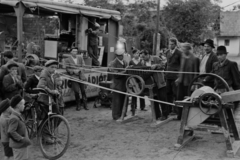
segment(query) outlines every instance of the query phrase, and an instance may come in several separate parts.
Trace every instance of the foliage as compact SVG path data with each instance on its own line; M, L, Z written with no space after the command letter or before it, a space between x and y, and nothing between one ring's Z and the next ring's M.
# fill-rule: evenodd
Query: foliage
M167 4L164 8L164 17L166 24L167 27L175 34L179 41L183 42L187 42L198 43L202 41L207 38L213 38L214 34L215 34L214 31L218 31L219 29L219 23L220 7L216 4L211 2L211 0L186 0L188 1L182 0L168 0Z
M74 0L58 0L59 2L70 3L70 4L74 3Z

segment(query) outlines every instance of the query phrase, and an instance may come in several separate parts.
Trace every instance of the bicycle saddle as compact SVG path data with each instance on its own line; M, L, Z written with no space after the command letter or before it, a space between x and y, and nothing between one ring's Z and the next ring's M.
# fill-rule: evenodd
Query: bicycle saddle
M41 93L48 94L48 93L45 89L41 88L34 88L33 91L37 93Z

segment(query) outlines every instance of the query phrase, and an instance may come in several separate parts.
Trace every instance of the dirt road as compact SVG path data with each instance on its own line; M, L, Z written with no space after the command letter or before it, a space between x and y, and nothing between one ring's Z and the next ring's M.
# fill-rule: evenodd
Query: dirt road
M185 147L179 152L174 150L173 146L177 141L180 123L179 121L173 121L161 127L156 127L154 128L150 126L151 120L151 115L149 107L147 112L142 111L138 111L138 118L134 121L124 124L118 123L112 120L110 108L99 108L95 109L91 107L89 111L82 110L77 112L74 107L68 107L65 112L65 116L68 120L71 126L72 133L71 136L71 143L69 148L65 154L60 160L229 160L226 156L225 150L226 152L225 140L223 135L214 135L202 132L197 132L197 135L203 137L194 141ZM35 141L33 145L30 149L30 160L44 160L39 148ZM2 157L2 148L0 148L0 157ZM239 160L239 158L231 159L234 160ZM92 106L91 102L88 106ZM239 152L237 156L240 156Z

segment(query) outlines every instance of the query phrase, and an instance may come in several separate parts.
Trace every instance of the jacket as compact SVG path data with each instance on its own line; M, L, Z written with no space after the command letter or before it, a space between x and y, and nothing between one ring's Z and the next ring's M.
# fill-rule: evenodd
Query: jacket
M3 79L4 96L5 98L9 98L10 99L14 96L18 94L21 94L22 93L23 85L21 80L19 76L17 78L19 82L20 83L15 83L11 75L9 74L7 74Z
M25 86L24 87L24 88L27 93L33 94L36 93L32 90L35 88L37 88L37 86L39 82L39 81L35 75L32 75L26 82Z
M197 72L196 74L186 74L180 73L179 76L179 81L181 84L182 82L184 86L188 86L194 78L198 75L197 73L199 73L199 69L200 61L195 55L191 54L190 54L188 58L186 56L182 56L181 61L180 72Z
M174 71L178 72L180 70L180 66L181 62L182 52L178 49L176 48L173 54L172 54L169 49L166 53L167 62L166 71ZM177 79L178 75L177 73L166 73L166 79Z
M208 60L207 59L205 70L206 68L206 73L210 73L211 72L213 68L212 68L214 63L217 62L218 62L218 60L217 55L213 52L211 53L210 54Z
M126 78L128 78L124 75L120 75L112 74L112 82L113 80L112 88L119 91L125 92L126 90ZM125 69L127 66L125 61L123 61L124 65L121 64L117 58L115 58L111 63L110 61L109 70L110 72L119 73L124 73L124 71L123 70L115 69L113 68L121 68Z
M9 146L13 148L24 148L30 145L31 145L31 143L29 139L28 134L25 123L24 124L24 119L22 118L20 114L14 111L13 111L11 115L10 116L8 129L8 133L10 138L9 142Z
M212 73L219 75L221 77L228 83L229 87L231 87L235 90L239 90L240 88L240 75L237 64L236 62L233 62L227 59L226 59L224 63L221 66L220 62L216 62L213 64L213 68ZM219 89L223 89L224 87L224 85L220 83L219 83L218 87ZM215 85L218 82L215 78Z
M77 64L75 64L74 59L73 61L72 56L67 57L69 58L64 59L64 65L66 66L66 70L71 72L72 70L72 72L80 69L79 76L80 79L85 81L87 80L85 75L84 72L84 71L80 66L85 66L85 64L84 60L82 56L77 56ZM77 65L78 67L79 65L79 69L76 69Z
M8 130L9 122L9 116L5 116L4 114L1 114L0 119L0 136L1 142L9 142Z
M154 82L155 82L158 88L159 89L166 86L166 83L164 77L164 73L162 72L154 72L153 75ZM163 70L164 68L164 64L159 57L155 56L151 56L150 59L151 61L151 65L157 65L155 69L156 70ZM145 67L146 65L146 61L143 61L144 65Z

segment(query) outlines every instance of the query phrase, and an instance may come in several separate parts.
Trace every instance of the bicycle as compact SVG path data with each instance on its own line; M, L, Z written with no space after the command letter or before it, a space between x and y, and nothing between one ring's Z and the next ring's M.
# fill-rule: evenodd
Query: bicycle
M26 122L26 124L30 139L37 137L38 141L39 142L41 151L44 157L48 159L53 160L60 158L66 151L69 145L70 141L70 127L68 122L66 118L61 115L54 113L53 112L53 98L46 90L39 88L34 89L34 91L38 94L36 94L32 97L32 101L25 104L25 110L23 115L24 115ZM49 104L44 104L45 103L39 101L39 96L47 96L49 100ZM46 107L48 105L48 109L47 111Z

